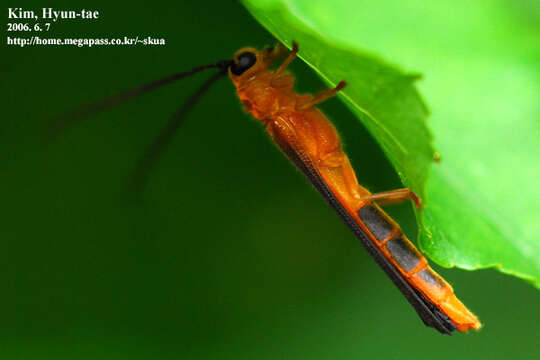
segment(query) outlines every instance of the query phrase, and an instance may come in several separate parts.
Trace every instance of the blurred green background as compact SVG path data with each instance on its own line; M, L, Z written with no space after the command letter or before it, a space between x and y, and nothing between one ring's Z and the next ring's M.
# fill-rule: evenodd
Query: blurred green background
M270 142L261 127L242 110L229 80L218 82L189 117L155 171L140 202L125 196L125 178L137 159L179 105L210 74L202 74L156 91L82 123L50 143L40 136L39 127L48 118L77 105L162 76L229 56L238 48L249 45L260 47L275 41L241 6L233 2L208 1L197 4L192 2L115 4L109 2L44 4L27 2L24 8L97 9L102 14L98 21L65 21L52 25L50 36L95 37L149 36L167 39L166 47L9 47L2 45L2 120L0 124L1 199L0 256L1 310L0 359L274 359L278 358L343 359L357 358L406 359L505 358L534 359L539 357L540 312L538 291L523 281L491 271L438 270L453 284L459 297L478 314L486 327L477 333L443 336L422 324L417 315L328 206ZM399 180L381 150L338 99L322 105L341 133L361 183L375 192L400 187ZM324 85L299 60L292 65L299 91L314 92ZM409 204L389 208L411 239L416 237L415 221Z

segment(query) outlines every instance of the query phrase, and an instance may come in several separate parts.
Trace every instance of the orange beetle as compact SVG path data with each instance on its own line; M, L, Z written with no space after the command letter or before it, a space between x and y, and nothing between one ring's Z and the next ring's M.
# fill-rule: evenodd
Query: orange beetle
M343 151L337 131L325 115L313 106L333 96L347 84L342 80L335 88L320 92L317 96L295 94L293 89L294 77L284 69L296 56L299 47L294 42L292 51L276 70L268 69L280 54L279 46L261 51L250 48L241 49L233 56L233 63L229 68L229 75L235 85L240 99L250 113L262 122L271 137L290 160L301 170L366 247L369 252L394 281L425 322L444 333L449 333L456 328L460 331L481 328L480 322L456 297L451 286L428 266L427 261L401 231L400 227L377 205L412 198L420 208L419 199L406 188L382 193L372 194L358 183L355 173L347 156Z
M463 332L471 329L478 330L482 325L455 295L451 286L429 266L427 261L407 238L396 223L378 205L412 199L420 209L420 201L408 188L373 194L359 184L354 171L347 156L343 151L338 133L330 121L315 105L333 96L347 85L343 80L335 88L323 91L316 96L296 94L293 89L294 77L285 70L298 53L298 46L294 41L292 50L275 71L269 67L286 54L286 49L280 45L260 51L252 48L244 48L235 53L232 60L222 60L211 64L200 66L186 72L176 74L91 104L59 117L49 124L49 129L55 133L81 118L87 117L126 100L205 69L214 68L222 69L205 82L201 87L179 110L145 154L136 167L132 177L134 186L140 189L152 167L186 114L216 80L228 74L236 88L239 98L249 112L262 123L269 135L283 152L304 174L351 230L412 305L426 325L433 327L444 334L449 334L456 329Z

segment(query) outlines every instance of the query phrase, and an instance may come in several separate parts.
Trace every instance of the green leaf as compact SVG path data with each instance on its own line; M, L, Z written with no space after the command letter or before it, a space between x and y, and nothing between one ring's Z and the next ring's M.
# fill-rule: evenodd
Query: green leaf
M529 280L540 289L540 193L538 189L540 149L538 142L540 135L540 65L539 12L533 1L516 4L504 1L470 2L463 0L444 2L381 0L376 2L352 0L244 0L244 4L256 19L282 42L289 45L294 38L300 45L300 57L331 85L343 79L349 82L343 96L349 106L380 144L405 184L424 199L426 206L416 214L420 229L419 244L429 257L444 267L457 266L469 270L490 267ZM406 74L390 62L404 68L421 70L426 79L419 84L434 113L429 123L442 158L441 164L434 164L430 132L426 125L427 111L415 87L416 76Z

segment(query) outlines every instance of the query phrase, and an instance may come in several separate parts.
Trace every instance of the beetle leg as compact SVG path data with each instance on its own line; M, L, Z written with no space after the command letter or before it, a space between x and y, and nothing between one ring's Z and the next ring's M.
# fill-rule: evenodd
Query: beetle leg
M408 200L413 200L417 208L420 210L422 206L420 200L416 195L416 194L407 188L403 188L401 189L393 190L371 194L362 198L365 202L374 201L381 205L385 205L389 204L402 202Z
M324 101L329 98L333 97L337 92L344 88L347 84L345 81L340 81L338 85L334 88L325 90L316 95L311 101L302 104L297 107L296 110L304 110Z
M274 78L279 76L286 68L295 58L297 55L298 49L298 45L297 43L293 41L292 48L292 50L287 57L280 65L276 70L274 73Z

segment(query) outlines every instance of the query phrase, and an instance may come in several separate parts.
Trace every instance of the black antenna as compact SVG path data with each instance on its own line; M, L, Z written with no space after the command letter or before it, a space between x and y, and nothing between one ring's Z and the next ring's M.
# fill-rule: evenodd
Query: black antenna
M129 189L138 194L143 189L148 179L149 175L155 167L159 158L169 145L174 134L181 124L186 115L217 80L227 74L227 68L223 68L223 70L215 74L204 82L198 90L187 100L182 105L164 127L159 134L138 161L129 178Z
M136 88L127 90L116 94L107 98L79 107L73 110L54 118L45 124L44 130L47 135L54 136L67 129L79 121L120 104L123 102L175 81L192 75L205 69L218 68L224 71L231 65L232 60L221 60L214 63L195 67L192 69L184 72L173 74L164 78L143 85Z

